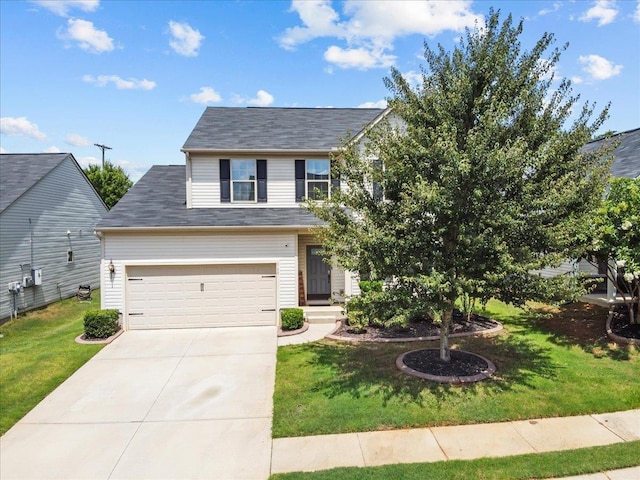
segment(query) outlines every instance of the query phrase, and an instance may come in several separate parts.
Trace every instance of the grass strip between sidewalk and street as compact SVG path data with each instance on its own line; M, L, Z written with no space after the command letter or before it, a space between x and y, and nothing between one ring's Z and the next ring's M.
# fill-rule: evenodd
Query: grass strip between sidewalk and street
M93 290L92 300L80 302L74 297L57 302L41 309L30 311L0 326L0 398L0 435L5 433L53 390L104 347L104 345L82 345L75 342L75 338L84 332L83 316L86 311L100 309L100 290Z
M474 460L454 460L429 463L398 464L375 467L346 467L314 472L300 472L272 475L269 480L383 480L392 479L415 480L431 479L446 480L509 480L554 478L587 474L630 467L638 465L638 452L640 448L640 440L603 446L572 450L494 458L485 458Z

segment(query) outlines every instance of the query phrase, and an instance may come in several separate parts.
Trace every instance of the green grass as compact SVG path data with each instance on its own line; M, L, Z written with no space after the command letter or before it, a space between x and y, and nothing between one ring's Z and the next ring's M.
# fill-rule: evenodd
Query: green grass
M0 332L3 336L0 341L0 435L3 434L53 390L101 349L104 345L80 345L75 342L75 338L83 332L83 315L85 311L100 308L100 291L95 290L92 302L79 302L75 297L55 303L39 310L29 312L0 326Z
M640 440L606 446L547 453L522 455L498 458L487 458L465 461L454 460L434 463L407 464L360 468L352 467L305 473L276 474L271 476L271 480L385 480L389 479L418 480L428 479L449 480L466 480L472 478L476 480L509 480L562 477L586 474L629 467L638 465L638 451L640 447Z
M279 348L274 399L273 437L278 437L494 422L534 418L597 413L640 408L640 383L636 380L640 367L640 353L636 347L614 345L600 338L573 339L549 328L549 322L540 321L540 314L528 313L491 301L487 314L503 322L506 331L492 338L471 338L455 340L455 347L483 355L495 363L497 371L493 379L462 387L440 385L401 373L395 366L395 360L402 352L425 347L436 347L438 342L421 342L406 344L355 344L325 341Z

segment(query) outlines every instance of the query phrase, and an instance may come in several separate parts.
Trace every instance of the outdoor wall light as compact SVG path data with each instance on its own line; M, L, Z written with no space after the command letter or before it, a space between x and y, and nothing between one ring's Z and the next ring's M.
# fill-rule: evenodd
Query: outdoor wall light
M115 266L111 260L108 266L109 270L110 273L113 274L115 273Z

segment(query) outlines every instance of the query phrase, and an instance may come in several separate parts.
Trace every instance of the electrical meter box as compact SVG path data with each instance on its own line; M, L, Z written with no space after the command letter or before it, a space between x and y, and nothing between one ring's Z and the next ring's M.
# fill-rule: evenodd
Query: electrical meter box
M37 267L32 269L31 270L31 276L33 284L33 285L37 286L42 285L42 269L41 267Z

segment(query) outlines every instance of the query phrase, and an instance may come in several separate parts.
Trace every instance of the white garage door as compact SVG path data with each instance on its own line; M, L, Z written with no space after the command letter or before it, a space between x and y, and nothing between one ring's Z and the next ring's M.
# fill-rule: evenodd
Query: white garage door
M276 325L276 266L272 264L256 264L251 265L179 266L139 266L127 268L128 329L207 327L254 325Z

